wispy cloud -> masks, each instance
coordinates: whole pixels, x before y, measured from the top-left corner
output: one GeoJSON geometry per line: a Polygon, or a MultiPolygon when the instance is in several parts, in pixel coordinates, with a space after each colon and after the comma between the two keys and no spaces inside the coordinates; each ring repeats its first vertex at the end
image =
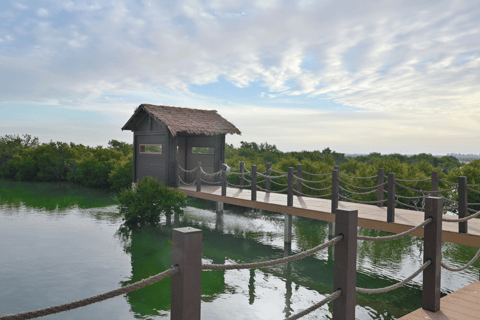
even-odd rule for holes
{"type": "MultiPolygon", "coordinates": [[[[339,105],[357,110],[351,119],[340,111],[335,115],[326,116],[321,109],[315,117],[292,105],[290,110],[298,110],[298,116],[292,115],[287,123],[275,116],[261,122],[273,128],[279,121],[288,128],[282,132],[282,142],[315,129],[318,125],[334,130],[333,124],[355,126],[357,132],[364,132],[366,140],[374,138],[373,127],[380,123],[392,125],[397,129],[383,128],[383,137],[395,140],[395,131],[404,134],[398,141],[419,134],[440,134],[450,136],[459,130],[478,136],[473,129],[480,123],[480,45],[479,6],[468,0],[450,1],[362,1],[302,1],[297,3],[288,1],[190,1],[161,2],[120,0],[109,3],[90,0],[67,2],[57,0],[50,2],[29,2],[15,3],[0,14],[7,18],[0,22],[0,39],[11,39],[1,42],[0,61],[0,93],[3,101],[47,101],[54,99],[67,108],[100,108],[131,111],[129,105],[139,91],[157,99],[163,98],[176,104],[184,97],[204,102],[203,98],[190,93],[191,84],[205,85],[223,78],[240,88],[259,85],[263,92],[257,96],[259,101],[273,101],[268,110],[274,108],[275,99],[307,96],[318,101],[327,99],[339,105]],[[122,96],[127,98],[116,108],[104,99],[109,96],[122,96]],[[38,8],[29,15],[17,15],[19,9],[38,8]],[[171,94],[178,100],[165,98],[171,94]]],[[[253,99],[237,106],[243,113],[259,112],[253,99]]],[[[327,138],[347,144],[347,133],[327,138]]],[[[229,100],[226,96],[220,103],[205,103],[210,107],[225,105],[229,100]]],[[[249,121],[238,120],[250,130],[255,130],[249,121]]]]}

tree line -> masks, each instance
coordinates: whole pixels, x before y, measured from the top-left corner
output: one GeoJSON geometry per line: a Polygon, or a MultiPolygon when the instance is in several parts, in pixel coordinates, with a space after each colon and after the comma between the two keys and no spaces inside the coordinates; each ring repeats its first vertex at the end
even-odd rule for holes
{"type": "MultiPolygon", "coordinates": [[[[91,147],[79,144],[59,142],[39,143],[38,138],[27,135],[7,135],[0,138],[0,175],[4,178],[26,181],[67,181],[95,188],[109,188],[117,192],[132,185],[133,148],[131,144],[111,139],[106,148],[101,146],[91,147]]],[[[273,144],[242,141],[239,148],[226,144],[226,163],[234,169],[238,169],[240,160],[244,162],[247,169],[254,165],[258,165],[258,172],[264,172],[266,163],[271,163],[273,171],[286,172],[289,166],[296,168],[297,164],[302,164],[305,172],[316,174],[330,173],[335,165],[340,165],[340,172],[353,177],[375,176],[380,168],[384,168],[385,174],[396,173],[397,179],[414,180],[429,179],[432,171],[439,171],[440,179],[454,183],[458,181],[458,176],[467,176],[469,184],[480,184],[480,159],[464,165],[453,156],[435,157],[430,154],[423,153],[411,156],[396,154],[383,155],[377,153],[351,158],[327,148],[322,150],[308,151],[282,152],[273,144]]],[[[352,178],[342,177],[345,182],[363,187],[376,186],[376,179],[357,180],[352,178]]],[[[430,181],[413,183],[401,182],[407,187],[422,190],[430,191],[430,181]]],[[[347,195],[355,199],[368,201],[377,199],[375,193],[366,195],[347,195]]],[[[480,203],[480,193],[469,192],[468,203],[480,203]]],[[[413,191],[397,187],[397,194],[403,196],[417,196],[413,191]]],[[[281,190],[286,182],[285,178],[275,180],[280,185],[272,184],[272,190],[281,190]]],[[[323,183],[305,184],[318,189],[329,186],[329,181],[323,183]]],[[[441,181],[439,185],[440,190],[450,189],[452,185],[441,181]]],[[[229,183],[238,184],[238,176],[232,174],[229,178],[229,183]]],[[[320,182],[320,177],[306,175],[303,178],[320,182]]],[[[313,190],[304,187],[306,194],[320,194],[313,190]]],[[[454,191],[447,195],[453,200],[459,197],[454,191]]],[[[413,202],[398,199],[407,205],[413,202]]],[[[346,190],[359,191],[346,186],[346,190]]]]}

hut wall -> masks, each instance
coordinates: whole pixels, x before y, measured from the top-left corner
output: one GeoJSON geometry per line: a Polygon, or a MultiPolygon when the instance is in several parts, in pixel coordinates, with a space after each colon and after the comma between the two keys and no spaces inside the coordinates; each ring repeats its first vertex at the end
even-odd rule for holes
{"type": "Polygon", "coordinates": [[[159,121],[146,116],[145,116],[135,128],[135,140],[134,138],[135,148],[134,156],[135,168],[134,177],[135,181],[140,181],[147,175],[158,178],[159,181],[164,184],[168,184],[167,167],[166,163],[169,156],[167,131],[165,125],[159,121]],[[144,153],[140,152],[140,145],[150,145],[152,144],[162,146],[162,154],[148,153],[144,153]]]}

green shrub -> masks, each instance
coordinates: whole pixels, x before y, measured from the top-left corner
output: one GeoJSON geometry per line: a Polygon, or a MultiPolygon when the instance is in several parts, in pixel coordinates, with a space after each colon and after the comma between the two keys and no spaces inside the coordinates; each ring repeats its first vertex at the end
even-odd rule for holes
{"type": "Polygon", "coordinates": [[[131,154],[124,160],[120,161],[115,164],[113,169],[109,175],[108,181],[111,185],[111,189],[114,191],[120,191],[130,187],[132,183],[133,159],[133,155],[131,154]]]}
{"type": "Polygon", "coordinates": [[[160,215],[163,213],[167,215],[174,213],[183,213],[182,208],[186,206],[186,195],[180,190],[171,189],[160,184],[157,179],[147,176],[137,185],[136,189],[126,189],[120,192],[118,197],[114,200],[117,200],[119,212],[123,215],[126,225],[133,226],[138,225],[159,223],[160,215]]]}

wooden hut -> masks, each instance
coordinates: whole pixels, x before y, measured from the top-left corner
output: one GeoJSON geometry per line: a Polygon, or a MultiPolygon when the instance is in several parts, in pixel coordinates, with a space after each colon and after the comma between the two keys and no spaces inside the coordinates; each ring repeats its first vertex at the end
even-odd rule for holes
{"type": "MultiPolygon", "coordinates": [[[[218,172],[221,168],[221,164],[225,161],[225,137],[226,133],[235,134],[242,134],[235,126],[222,117],[214,110],[204,110],[145,104],[141,104],[121,130],[133,130],[133,179],[134,183],[149,175],[156,178],[166,186],[176,186],[175,166],[177,159],[181,167],[187,170],[192,170],[197,166],[197,162],[201,162],[203,170],[208,173],[218,172]]],[[[194,180],[191,174],[187,174],[180,170],[180,178],[187,183],[194,180]]]]}

